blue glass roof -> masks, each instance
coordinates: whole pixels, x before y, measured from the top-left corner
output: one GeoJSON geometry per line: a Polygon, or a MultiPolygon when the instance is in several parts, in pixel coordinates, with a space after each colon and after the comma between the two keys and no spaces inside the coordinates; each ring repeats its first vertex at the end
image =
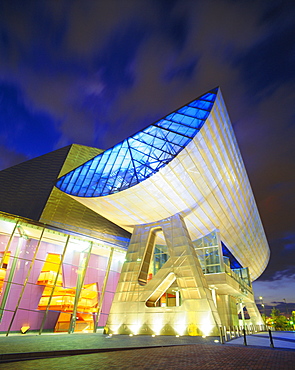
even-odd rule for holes
{"type": "Polygon", "coordinates": [[[218,89],[216,88],[147,127],[90,160],[58,179],[56,186],[61,190],[71,195],[82,197],[98,197],[113,194],[131,187],[150,177],[173,159],[192,139],[202,127],[210,112],[214,103],[218,89]]]}

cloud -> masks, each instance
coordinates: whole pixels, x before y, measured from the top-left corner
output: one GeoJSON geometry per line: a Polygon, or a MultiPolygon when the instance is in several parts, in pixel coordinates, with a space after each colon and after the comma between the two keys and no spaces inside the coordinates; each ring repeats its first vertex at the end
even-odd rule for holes
{"type": "Polygon", "coordinates": [[[273,304],[277,304],[279,302],[284,302],[284,298],[288,302],[294,302],[295,273],[287,277],[278,273],[275,279],[271,281],[261,281],[260,279],[254,282],[253,283],[253,289],[258,303],[258,296],[263,296],[264,303],[269,305],[273,304]]]}
{"type": "Polygon", "coordinates": [[[178,78],[183,80],[192,78],[194,74],[198,63],[198,58],[194,58],[183,64],[173,68],[169,71],[167,72],[166,77],[168,81],[173,79],[178,78]]]}
{"type": "Polygon", "coordinates": [[[265,98],[265,96],[270,95],[282,84],[289,83],[295,79],[295,71],[293,67],[295,63],[295,51],[293,41],[295,37],[294,21],[295,13],[295,8],[288,6],[288,2],[278,3],[270,4],[262,15],[260,22],[263,27],[261,32],[252,46],[239,52],[232,64],[235,68],[239,68],[240,72],[245,84],[247,85],[250,96],[255,100],[265,98]]]}
{"type": "Polygon", "coordinates": [[[189,4],[182,1],[159,1],[155,0],[153,6],[154,4],[154,14],[156,14],[156,18],[157,22],[155,25],[155,31],[162,36],[164,40],[170,44],[173,48],[179,52],[183,49],[188,39],[190,31],[189,13],[191,9],[188,5],[189,4]]]}
{"type": "Polygon", "coordinates": [[[10,167],[11,167],[17,164],[25,161],[29,159],[27,156],[23,154],[16,151],[12,150],[4,145],[0,145],[0,170],[10,167]]]}
{"type": "Polygon", "coordinates": [[[12,152],[16,151],[29,158],[43,154],[50,150],[58,138],[59,134],[56,128],[56,120],[47,112],[34,109],[22,91],[17,85],[0,80],[0,137],[2,142],[12,152]]]}
{"type": "Polygon", "coordinates": [[[271,258],[266,270],[259,279],[259,281],[271,281],[278,280],[284,277],[291,277],[295,275],[295,250],[294,245],[295,241],[294,234],[293,237],[283,237],[274,240],[270,240],[269,242],[271,249],[271,258]],[[292,248],[288,247],[293,244],[292,248]]]}
{"type": "Polygon", "coordinates": [[[133,64],[137,53],[146,35],[146,27],[144,23],[140,23],[136,20],[132,21],[129,21],[129,24],[118,27],[108,38],[104,46],[100,47],[99,51],[93,61],[95,70],[97,70],[103,83],[110,89],[114,89],[115,91],[122,86],[128,88],[132,86],[134,82],[134,75],[133,64]]]}
{"type": "Polygon", "coordinates": [[[11,2],[2,3],[1,15],[2,35],[5,35],[4,42],[0,43],[0,51],[5,50],[6,62],[12,63],[20,67],[27,67],[32,68],[36,71],[48,69],[54,69],[54,65],[57,55],[59,55],[65,50],[65,37],[67,33],[67,28],[66,5],[63,1],[56,5],[54,15],[51,11],[50,2],[39,2],[34,5],[25,2],[12,0],[11,2]]]}

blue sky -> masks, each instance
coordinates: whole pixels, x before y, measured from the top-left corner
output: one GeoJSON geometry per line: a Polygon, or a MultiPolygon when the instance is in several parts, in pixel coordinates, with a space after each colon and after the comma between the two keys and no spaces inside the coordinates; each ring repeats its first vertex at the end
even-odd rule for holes
{"type": "Polygon", "coordinates": [[[264,295],[268,303],[286,301],[295,303],[295,195],[295,160],[295,104],[295,59],[295,7],[293,1],[252,1],[214,0],[200,1],[154,0],[64,1],[30,1],[0,0],[0,169],[2,169],[69,144],[76,143],[106,149],[212,88],[220,86],[225,99],[258,205],[272,253],[271,261],[265,272],[254,285],[257,296],[264,295]]]}

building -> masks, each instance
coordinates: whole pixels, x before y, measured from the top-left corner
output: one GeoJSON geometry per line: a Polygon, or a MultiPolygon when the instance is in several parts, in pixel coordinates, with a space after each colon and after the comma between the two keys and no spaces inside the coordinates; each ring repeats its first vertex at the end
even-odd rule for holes
{"type": "Polygon", "coordinates": [[[218,335],[220,327],[249,326],[263,324],[255,303],[251,284],[264,270],[269,260],[269,249],[250,185],[220,90],[214,89],[105,151],[77,145],[72,145],[23,163],[0,172],[0,210],[2,214],[0,250],[2,254],[1,275],[0,332],[24,330],[77,331],[95,331],[99,327],[112,334],[191,335],[218,335]]]}

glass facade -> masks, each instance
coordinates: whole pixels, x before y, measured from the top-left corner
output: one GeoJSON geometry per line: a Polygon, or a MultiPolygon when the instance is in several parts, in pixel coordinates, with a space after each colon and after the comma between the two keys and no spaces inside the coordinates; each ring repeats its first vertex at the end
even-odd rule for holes
{"type": "MultiPolygon", "coordinates": [[[[249,290],[251,283],[248,268],[243,268],[225,245],[220,239],[218,230],[211,233],[193,242],[198,258],[204,274],[226,273],[239,283],[245,290],[249,290]]],[[[169,258],[168,250],[166,245],[155,245],[153,257],[149,268],[148,277],[148,281],[152,279],[156,274],[168,260],[169,258]]],[[[174,282],[157,302],[157,307],[178,306],[181,304],[181,296],[176,284],[174,282]]]]}
{"type": "Polygon", "coordinates": [[[220,242],[219,233],[215,231],[195,241],[194,242],[195,249],[204,273],[207,274],[225,272],[230,276],[241,284],[244,288],[248,290],[251,286],[251,282],[248,268],[243,268],[241,265],[229,250],[221,240],[220,242]]]}
{"type": "MultiPolygon", "coordinates": [[[[150,281],[168,260],[170,256],[169,257],[168,249],[166,245],[162,245],[156,244],[154,248],[153,259],[152,257],[148,273],[148,281],[150,281]]],[[[181,297],[179,289],[176,283],[174,281],[169,287],[166,291],[153,305],[153,307],[172,307],[181,305],[181,297]]],[[[149,306],[149,303],[146,304],[149,306]]]]}
{"type": "MultiPolygon", "coordinates": [[[[231,270],[231,274],[236,274],[239,278],[245,280],[249,286],[250,284],[250,280],[248,270],[248,268],[243,268],[234,256],[220,239],[218,231],[215,231],[203,237],[198,239],[193,242],[194,246],[204,274],[219,273],[225,271],[226,267],[229,267],[226,271],[231,270]]],[[[149,270],[150,279],[162,267],[169,257],[166,245],[155,245],[154,253],[149,270]]]]}
{"type": "Polygon", "coordinates": [[[40,334],[45,331],[56,332],[70,332],[78,331],[95,332],[97,328],[105,325],[125,257],[126,251],[113,244],[96,239],[68,233],[59,229],[46,227],[42,224],[21,218],[0,213],[0,333],[20,332],[25,327],[40,334]]]}
{"type": "Polygon", "coordinates": [[[167,249],[167,246],[161,245],[156,245],[155,248],[154,253],[154,257],[151,264],[149,273],[150,271],[154,276],[157,272],[164,264],[168,259],[169,257],[167,249]]]}
{"type": "Polygon", "coordinates": [[[97,197],[104,196],[118,192],[131,187],[139,183],[148,178],[172,160],[193,138],[201,128],[209,115],[216,98],[217,90],[216,88],[158,121],[90,160],[63,176],[57,181],[56,186],[61,190],[69,194],[81,197],[97,197]]]}
{"type": "Polygon", "coordinates": [[[219,236],[217,232],[212,232],[204,237],[197,240],[193,242],[195,249],[201,265],[202,269],[205,274],[215,273],[219,273],[223,271],[223,267],[222,254],[220,246],[219,236]]]}

